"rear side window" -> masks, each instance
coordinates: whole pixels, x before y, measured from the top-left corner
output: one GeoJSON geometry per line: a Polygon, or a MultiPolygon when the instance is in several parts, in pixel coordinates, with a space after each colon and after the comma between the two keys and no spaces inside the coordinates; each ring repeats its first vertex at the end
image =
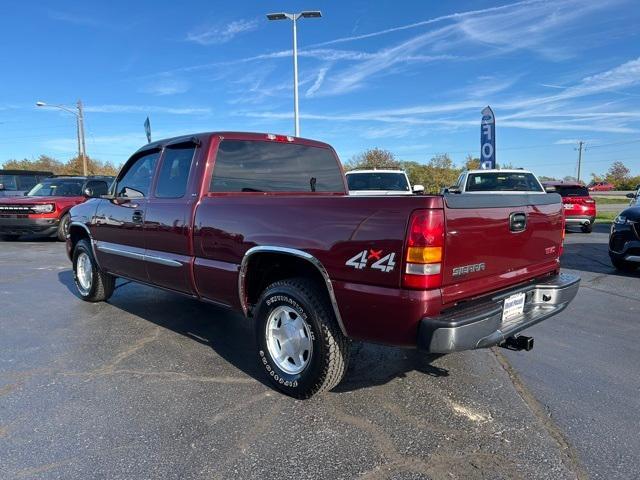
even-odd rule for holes
{"type": "Polygon", "coordinates": [[[344,185],[341,172],[336,159],[330,149],[293,144],[259,141],[225,140],[220,143],[217,155],[210,188],[210,192],[344,192],[344,185]]]}
{"type": "Polygon", "coordinates": [[[466,191],[470,192],[509,191],[536,192],[542,192],[543,190],[533,174],[526,172],[489,172],[485,173],[473,173],[469,174],[467,182],[466,191]]]}
{"type": "Polygon", "coordinates": [[[589,196],[589,192],[586,187],[578,186],[560,186],[556,185],[555,187],[557,192],[563,197],[589,196]]]}
{"type": "Polygon", "coordinates": [[[156,188],[156,197],[165,198],[181,198],[185,194],[190,170],[196,147],[192,144],[184,144],[182,145],[166,147],[164,154],[156,188]]]}
{"type": "Polygon", "coordinates": [[[151,181],[160,153],[156,151],[139,157],[132,163],[117,184],[117,196],[121,197],[134,198],[147,197],[151,181]]]}

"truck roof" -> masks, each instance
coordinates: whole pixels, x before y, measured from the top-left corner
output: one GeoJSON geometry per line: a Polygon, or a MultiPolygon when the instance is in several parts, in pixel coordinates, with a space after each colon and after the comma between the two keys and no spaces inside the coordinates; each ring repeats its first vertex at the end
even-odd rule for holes
{"type": "Polygon", "coordinates": [[[360,173],[400,173],[404,174],[407,173],[403,170],[395,169],[358,169],[354,170],[351,170],[345,173],[347,174],[360,173]]]}
{"type": "Polygon", "coordinates": [[[329,144],[316,140],[299,137],[295,137],[291,135],[255,132],[221,131],[210,131],[183,135],[157,140],[147,144],[138,149],[136,153],[142,152],[151,149],[161,148],[167,145],[191,142],[199,143],[214,136],[219,136],[223,137],[228,136],[245,140],[262,141],[272,141],[299,144],[324,148],[332,148],[329,144]]]}
{"type": "Polygon", "coordinates": [[[534,173],[530,171],[523,169],[471,169],[473,170],[468,170],[467,173],[534,173]]]}

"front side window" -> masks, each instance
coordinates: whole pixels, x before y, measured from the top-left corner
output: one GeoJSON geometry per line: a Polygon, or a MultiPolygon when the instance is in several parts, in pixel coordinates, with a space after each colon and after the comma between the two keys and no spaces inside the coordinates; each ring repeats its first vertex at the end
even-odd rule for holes
{"type": "Polygon", "coordinates": [[[117,183],[116,191],[117,197],[134,198],[138,198],[147,196],[155,169],[160,153],[157,151],[139,157],[130,164],[124,174],[117,183]]]}
{"type": "Polygon", "coordinates": [[[161,167],[160,168],[156,190],[155,197],[166,198],[181,198],[185,195],[190,170],[196,147],[192,144],[181,144],[183,145],[170,146],[165,149],[161,167]]]}
{"type": "Polygon", "coordinates": [[[472,173],[468,175],[466,190],[468,192],[514,191],[515,192],[544,192],[538,181],[532,173],[524,172],[487,172],[485,173],[472,173]]]}
{"type": "Polygon", "coordinates": [[[3,187],[4,190],[12,191],[16,191],[17,189],[17,175],[0,175],[0,183],[3,187]]]}
{"type": "Polygon", "coordinates": [[[210,186],[210,192],[344,192],[344,184],[341,171],[336,158],[330,149],[296,144],[261,141],[225,140],[220,143],[210,186]]]}
{"type": "Polygon", "coordinates": [[[348,174],[347,179],[349,190],[356,191],[366,190],[369,191],[381,190],[388,191],[409,191],[409,186],[404,173],[376,172],[371,173],[356,173],[348,174]]]}
{"type": "Polygon", "coordinates": [[[39,183],[28,192],[27,196],[60,196],[64,197],[81,196],[83,195],[82,191],[83,179],[77,179],[51,178],[43,181],[39,183]]]}

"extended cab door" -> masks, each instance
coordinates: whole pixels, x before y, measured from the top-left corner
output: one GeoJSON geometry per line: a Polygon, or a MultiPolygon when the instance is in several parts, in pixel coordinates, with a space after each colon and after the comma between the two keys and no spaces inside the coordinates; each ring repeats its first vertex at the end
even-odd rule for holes
{"type": "Polygon", "coordinates": [[[197,173],[196,163],[202,152],[197,137],[180,143],[165,145],[154,188],[148,202],[144,225],[146,240],[146,262],[149,281],[156,285],[185,293],[194,294],[191,278],[192,249],[191,244],[191,225],[193,209],[199,197],[196,193],[197,173]]]}
{"type": "Polygon", "coordinates": [[[146,212],[150,188],[160,154],[160,148],[151,148],[137,153],[127,162],[116,179],[115,198],[101,201],[97,208],[94,223],[94,240],[96,240],[96,253],[100,267],[112,273],[143,282],[148,282],[145,259],[144,217],[146,212]]]}

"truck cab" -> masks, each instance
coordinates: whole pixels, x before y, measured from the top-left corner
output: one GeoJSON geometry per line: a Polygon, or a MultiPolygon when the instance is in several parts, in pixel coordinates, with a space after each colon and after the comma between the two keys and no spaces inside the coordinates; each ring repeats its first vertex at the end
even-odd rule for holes
{"type": "Polygon", "coordinates": [[[415,193],[423,193],[425,188],[421,185],[414,185],[412,189],[408,176],[405,171],[389,169],[385,170],[381,169],[374,169],[372,170],[353,170],[346,172],[346,177],[350,195],[411,195],[415,193]]]}

